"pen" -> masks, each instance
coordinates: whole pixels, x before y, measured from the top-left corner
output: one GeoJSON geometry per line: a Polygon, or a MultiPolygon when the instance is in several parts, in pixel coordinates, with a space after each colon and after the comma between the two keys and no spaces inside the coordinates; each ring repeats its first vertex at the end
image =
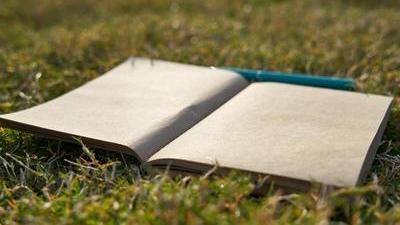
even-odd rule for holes
{"type": "Polygon", "coordinates": [[[257,70],[237,68],[227,67],[226,69],[236,72],[240,74],[245,78],[250,81],[263,82],[267,81],[274,82],[278,82],[301,85],[319,87],[334,89],[345,90],[354,90],[355,86],[355,82],[351,79],[326,76],[310,75],[298,73],[287,73],[270,71],[262,70],[257,70]]]}

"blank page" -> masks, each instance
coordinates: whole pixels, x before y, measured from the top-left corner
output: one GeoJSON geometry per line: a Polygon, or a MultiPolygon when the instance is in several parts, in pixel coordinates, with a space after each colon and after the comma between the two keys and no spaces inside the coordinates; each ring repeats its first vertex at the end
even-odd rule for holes
{"type": "Polygon", "coordinates": [[[106,149],[120,151],[137,156],[141,160],[145,160],[158,150],[195,124],[248,85],[246,80],[239,75],[228,71],[161,61],[137,58],[131,58],[106,74],[64,95],[53,100],[32,108],[18,112],[0,116],[0,122],[2,126],[23,130],[47,136],[68,140],[72,140],[72,136],[81,137],[86,144],[106,149]]]}
{"type": "Polygon", "coordinates": [[[249,86],[201,122],[162,149],[150,158],[150,162],[154,165],[166,165],[170,163],[179,168],[185,167],[194,171],[207,165],[213,165],[216,161],[221,167],[238,169],[263,174],[268,174],[300,181],[312,181],[339,186],[353,186],[361,182],[370,166],[381,137],[392,98],[374,95],[276,83],[256,83],[249,86]]]}

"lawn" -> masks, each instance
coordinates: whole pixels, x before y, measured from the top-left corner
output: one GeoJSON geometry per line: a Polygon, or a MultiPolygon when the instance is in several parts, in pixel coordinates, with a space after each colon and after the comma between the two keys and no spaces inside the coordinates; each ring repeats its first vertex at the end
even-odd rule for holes
{"type": "Polygon", "coordinates": [[[139,165],[132,157],[36,137],[26,133],[0,128],[0,224],[273,224],[400,224],[400,3],[394,1],[290,1],[188,0],[184,1],[148,0],[0,0],[0,113],[7,113],[30,107],[52,99],[102,74],[132,55],[210,66],[228,66],[351,77],[357,81],[357,91],[395,96],[391,117],[366,184],[362,187],[341,189],[329,194],[316,188],[307,193],[287,194],[273,188],[262,198],[249,195],[255,184],[244,174],[235,173],[221,177],[194,177],[186,176],[172,177],[139,165]]]}

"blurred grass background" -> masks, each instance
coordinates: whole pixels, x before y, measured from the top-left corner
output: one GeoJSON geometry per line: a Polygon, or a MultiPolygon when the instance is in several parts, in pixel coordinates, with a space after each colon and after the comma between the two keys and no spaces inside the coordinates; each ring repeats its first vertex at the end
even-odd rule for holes
{"type": "Polygon", "coordinates": [[[396,96],[391,117],[367,184],[358,188],[342,189],[328,195],[316,189],[308,193],[287,195],[275,190],[261,198],[252,198],[249,194],[254,185],[247,176],[236,173],[229,176],[212,179],[189,177],[172,178],[154,173],[138,166],[133,159],[127,156],[82,148],[35,137],[28,134],[0,128],[0,224],[113,224],[117,223],[130,224],[327,224],[397,224],[400,220],[400,101],[400,3],[394,0],[378,1],[315,1],[209,0],[205,1],[139,0],[0,0],[0,113],[7,113],[33,106],[56,97],[102,74],[132,55],[210,66],[229,66],[350,77],[356,79],[358,91],[396,96]]]}

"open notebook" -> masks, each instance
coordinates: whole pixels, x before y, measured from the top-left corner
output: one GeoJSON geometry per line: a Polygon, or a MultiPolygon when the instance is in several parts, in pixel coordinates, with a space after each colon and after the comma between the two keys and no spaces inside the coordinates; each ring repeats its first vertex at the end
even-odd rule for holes
{"type": "Polygon", "coordinates": [[[257,174],[271,175],[277,184],[297,188],[304,188],[312,181],[337,186],[353,186],[362,183],[371,164],[385,127],[392,98],[381,96],[277,83],[249,83],[239,75],[233,72],[212,68],[139,58],[131,58],[106,74],[58,98],[26,110],[0,116],[0,125],[48,137],[71,141],[75,141],[73,137],[79,137],[89,146],[131,154],[144,163],[159,167],[169,167],[173,170],[194,173],[202,173],[213,167],[217,161],[221,168],[242,170],[257,174]]]}

